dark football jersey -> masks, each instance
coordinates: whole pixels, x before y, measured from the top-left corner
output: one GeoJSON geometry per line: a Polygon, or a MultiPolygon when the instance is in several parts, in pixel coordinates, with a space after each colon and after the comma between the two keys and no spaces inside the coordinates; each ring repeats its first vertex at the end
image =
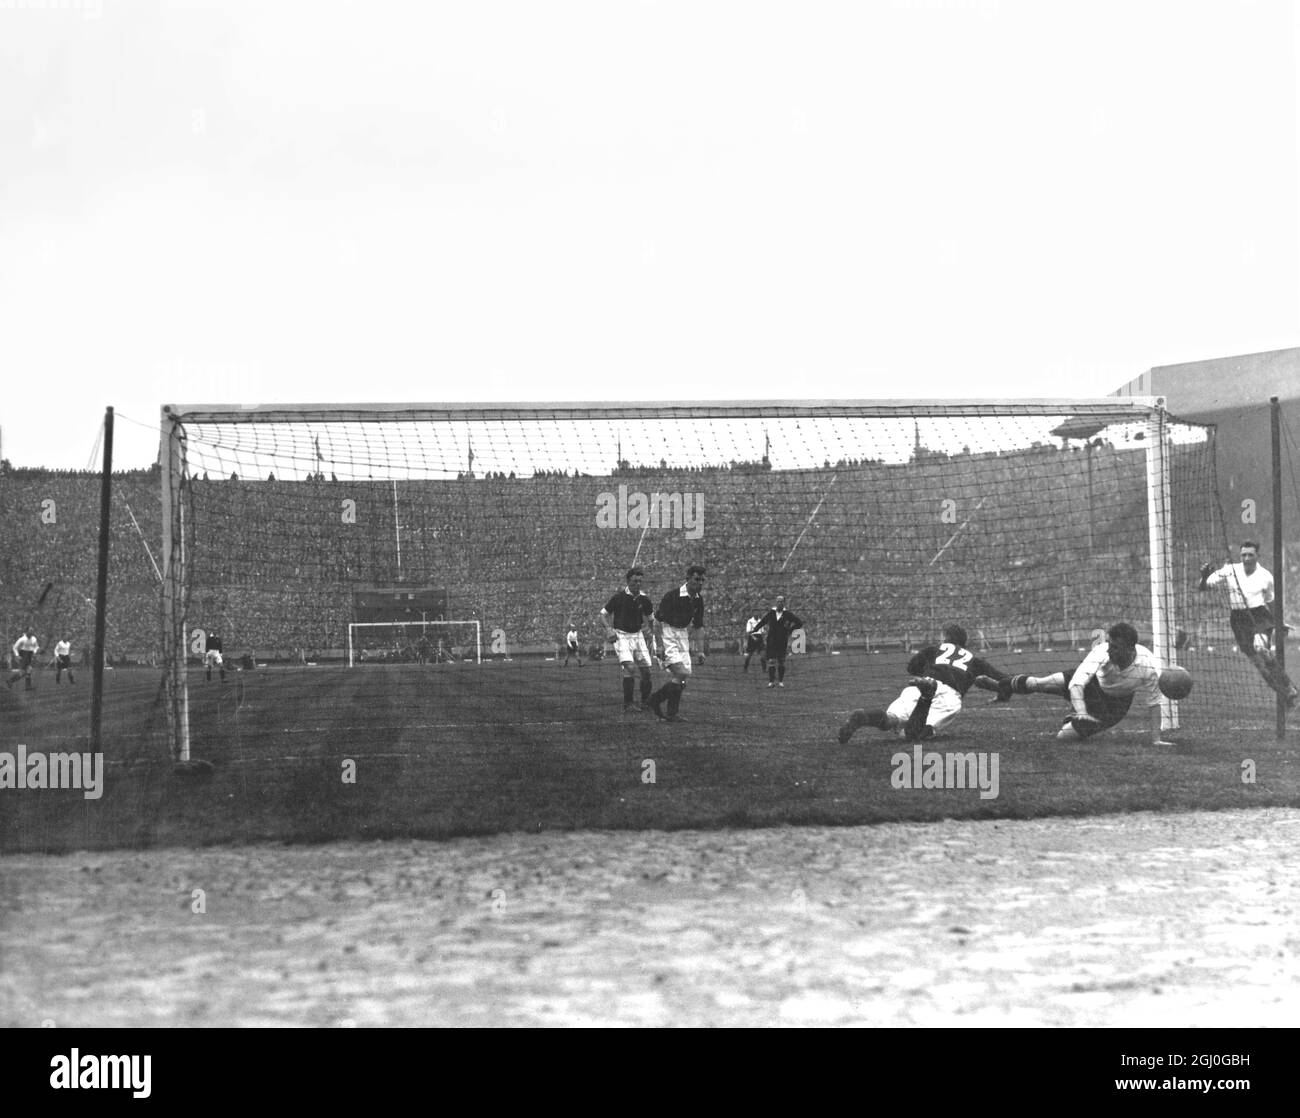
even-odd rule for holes
{"type": "Polygon", "coordinates": [[[769,610],[760,621],[756,629],[765,627],[767,635],[767,646],[770,650],[784,652],[787,647],[789,638],[794,632],[803,627],[803,622],[791,611],[783,610],[782,615],[778,618],[775,610],[769,610]]]}
{"type": "Polygon", "coordinates": [[[614,628],[627,633],[636,633],[642,630],[645,619],[653,613],[653,605],[648,595],[643,591],[634,596],[624,589],[617,592],[605,605],[604,611],[610,617],[614,628]]]}
{"type": "Polygon", "coordinates": [[[915,653],[908,663],[907,671],[910,675],[926,677],[945,683],[964,696],[972,685],[976,676],[985,675],[999,681],[1005,678],[1005,674],[985,660],[977,656],[968,649],[948,642],[935,646],[928,646],[915,653]]]}
{"type": "Polygon", "coordinates": [[[655,615],[660,622],[679,629],[684,629],[689,627],[702,628],[704,623],[704,604],[702,594],[694,596],[684,593],[680,588],[668,591],[661,601],[655,615]]]}

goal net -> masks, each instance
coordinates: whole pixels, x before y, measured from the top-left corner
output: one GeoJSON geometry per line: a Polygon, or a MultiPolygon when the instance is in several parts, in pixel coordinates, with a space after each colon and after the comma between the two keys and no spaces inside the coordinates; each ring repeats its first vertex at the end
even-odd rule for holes
{"type": "Polygon", "coordinates": [[[435,664],[465,662],[482,663],[481,623],[477,621],[421,621],[417,622],[356,622],[348,624],[347,665],[353,667],[362,664],[435,664]]]}
{"type": "MultiPolygon", "coordinates": [[[[190,720],[191,689],[182,654],[190,630],[220,628],[228,657],[247,651],[271,670],[316,671],[300,715],[325,732],[353,725],[357,709],[383,710],[390,724],[438,718],[470,742],[490,736],[493,727],[525,728],[621,715],[620,677],[599,614],[635,563],[654,603],[681,585],[691,562],[706,566],[706,623],[697,649],[709,657],[691,686],[724,702],[741,676],[744,624],[783,595],[805,626],[794,638],[800,687],[829,712],[860,706],[871,670],[895,693],[908,650],[934,641],[947,621],[965,625],[973,645],[1006,671],[1044,671],[1075,664],[1106,626],[1127,619],[1162,659],[1189,667],[1197,682],[1191,698],[1165,712],[1170,724],[1232,726],[1271,719],[1271,697],[1233,643],[1224,602],[1195,588],[1200,562],[1227,559],[1229,542],[1216,499],[1213,429],[1170,418],[1156,400],[690,405],[169,407],[163,411],[164,597],[169,719],[176,754],[187,755],[192,734],[218,741],[221,726],[190,720]],[[444,614],[359,617],[358,591],[367,586],[441,594],[444,614]],[[413,649],[433,638],[483,664],[484,671],[438,673],[413,649]],[[362,660],[393,663],[391,673],[353,673],[341,684],[318,674],[362,660]],[[576,628],[583,669],[556,656],[576,628]]],[[[1042,704],[1044,733],[1057,712],[1042,704]]]]}

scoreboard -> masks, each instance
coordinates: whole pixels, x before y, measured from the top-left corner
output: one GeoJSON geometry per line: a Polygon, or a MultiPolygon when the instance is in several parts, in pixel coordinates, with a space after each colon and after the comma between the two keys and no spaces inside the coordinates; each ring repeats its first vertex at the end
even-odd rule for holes
{"type": "Polygon", "coordinates": [[[447,607],[447,594],[445,588],[377,587],[353,590],[353,622],[364,623],[440,621],[446,619],[447,607]]]}

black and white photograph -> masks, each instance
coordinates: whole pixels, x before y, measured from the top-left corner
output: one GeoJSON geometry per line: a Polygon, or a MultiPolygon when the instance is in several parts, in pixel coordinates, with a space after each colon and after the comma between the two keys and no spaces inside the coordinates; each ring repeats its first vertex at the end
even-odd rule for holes
{"type": "Polygon", "coordinates": [[[0,1026],[68,1031],[30,1073],[40,1085],[152,1096],[144,1028],[873,1028],[898,1052],[916,1030],[963,1030],[957,1044],[1092,1046],[1084,1071],[1098,1093],[1259,1094],[1258,1032],[1300,1025],[1300,161],[1299,10],[1286,0],[592,1],[0,0],[0,906],[0,1026]]]}

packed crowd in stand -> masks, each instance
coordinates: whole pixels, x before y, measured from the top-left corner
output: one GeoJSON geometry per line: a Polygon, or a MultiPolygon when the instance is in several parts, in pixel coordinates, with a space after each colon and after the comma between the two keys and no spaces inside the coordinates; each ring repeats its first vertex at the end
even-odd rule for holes
{"type": "MultiPolygon", "coordinates": [[[[185,493],[190,580],[188,625],[220,630],[238,648],[267,655],[344,647],[354,591],[365,586],[445,587],[449,619],[481,621],[485,655],[497,629],[514,649],[553,646],[569,619],[591,640],[597,611],[634,557],[647,570],[646,589],[660,595],[697,559],[709,567],[709,641],[735,647],[745,619],[783,591],[807,623],[813,645],[906,643],[923,639],[956,613],[993,645],[1134,614],[1132,583],[1143,584],[1148,566],[1144,453],[1100,444],[1083,450],[1040,447],[1004,454],[916,455],[906,464],[845,460],[806,470],[773,470],[767,460],[688,469],[621,464],[603,477],[561,472],[397,482],[374,480],[240,480],[198,472],[185,493]],[[619,490],[670,495],[657,504],[662,523],[600,521],[600,502],[619,490]]],[[[57,588],[37,624],[62,630],[81,648],[92,633],[100,491],[97,473],[9,469],[0,488],[0,515],[9,526],[0,549],[0,614],[8,632],[31,619],[31,604],[48,581],[57,588]]],[[[160,648],[161,497],[157,468],[114,475],[107,645],[111,655],[146,661],[160,648]]],[[[1203,500],[1204,494],[1181,495],[1180,459],[1186,459],[1187,488],[1198,482],[1198,448],[1175,449],[1174,503],[1203,500]]],[[[1174,541],[1175,563],[1217,547],[1207,524],[1194,539],[1174,541]]]]}

